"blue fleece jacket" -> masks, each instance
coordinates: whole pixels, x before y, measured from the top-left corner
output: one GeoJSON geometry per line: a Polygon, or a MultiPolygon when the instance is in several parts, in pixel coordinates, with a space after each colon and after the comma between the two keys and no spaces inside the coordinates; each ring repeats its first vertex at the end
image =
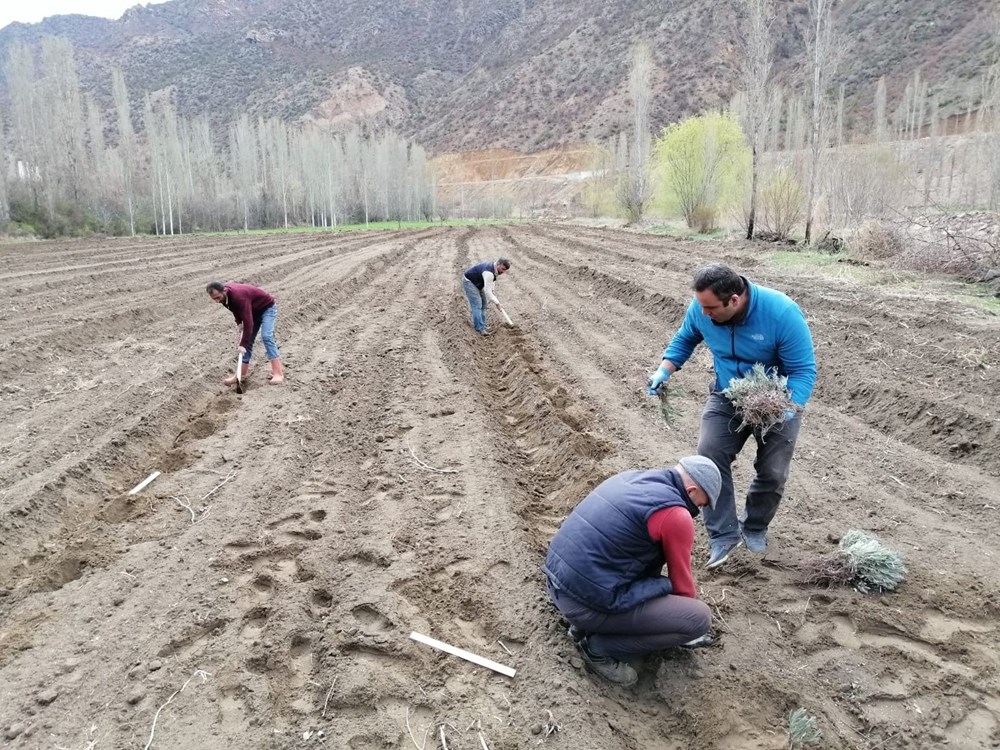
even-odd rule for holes
{"type": "Polygon", "coordinates": [[[716,380],[713,390],[720,391],[728,387],[730,380],[747,376],[755,363],[762,363],[767,369],[776,368],[779,374],[787,376],[793,402],[801,407],[805,406],[813,390],[817,373],[813,344],[808,326],[801,310],[795,302],[781,292],[748,283],[749,300],[745,316],[735,324],[717,324],[703,314],[696,298],[690,305],[680,328],[664,352],[663,357],[680,370],[700,342],[704,341],[713,355],[716,380]]]}

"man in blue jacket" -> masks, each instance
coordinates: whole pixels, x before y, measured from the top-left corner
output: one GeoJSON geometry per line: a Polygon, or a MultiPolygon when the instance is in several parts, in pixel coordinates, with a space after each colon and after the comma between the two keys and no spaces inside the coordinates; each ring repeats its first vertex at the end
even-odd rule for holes
{"type": "Polygon", "coordinates": [[[480,263],[464,271],[462,280],[463,286],[471,311],[473,327],[480,334],[488,333],[486,322],[488,304],[492,302],[502,314],[503,308],[494,291],[496,280],[511,267],[511,262],[506,257],[480,263]]]}
{"type": "Polygon", "coordinates": [[[724,264],[710,264],[696,271],[693,281],[694,298],[679,329],[664,352],[660,366],[649,380],[649,394],[654,396],[668,379],[683,366],[699,343],[704,341],[713,355],[716,378],[702,414],[698,453],[712,459],[722,471],[722,489],[717,506],[704,512],[710,547],[709,569],[720,566],[741,543],[757,555],[766,553],[766,532],[778,508],[788,476],[803,413],[816,381],[816,362],[809,328],[798,305],[783,293],[751,283],[724,264]],[[748,375],[757,362],[787,377],[795,410],[789,412],[781,425],[768,431],[766,439],[749,427],[740,430],[733,405],[721,393],[731,381],[748,375]],[[747,492],[744,512],[737,518],[731,465],[752,434],[757,445],[756,474],[747,492]]]}
{"type": "Polygon", "coordinates": [[[637,681],[637,671],[626,662],[669,647],[703,645],[711,624],[711,610],[699,600],[691,568],[691,551],[695,534],[693,518],[716,503],[721,486],[720,469],[704,456],[688,456],[672,468],[626,471],[608,478],[583,499],[566,518],[549,545],[544,568],[549,597],[571,625],[570,633],[589,669],[611,681],[628,686],[637,681]]]}

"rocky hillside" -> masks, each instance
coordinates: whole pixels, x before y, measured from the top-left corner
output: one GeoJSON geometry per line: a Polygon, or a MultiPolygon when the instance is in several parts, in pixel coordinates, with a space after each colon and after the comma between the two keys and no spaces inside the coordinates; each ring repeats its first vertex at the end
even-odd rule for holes
{"type": "MultiPolygon", "coordinates": [[[[732,93],[737,50],[733,42],[735,26],[731,0],[471,0],[176,0],[131,10],[116,22],[76,15],[49,18],[38,24],[13,24],[0,31],[0,56],[15,39],[35,43],[46,33],[67,36],[77,48],[81,80],[101,101],[110,103],[110,68],[120,66],[136,101],[145,92],[172,88],[183,113],[208,112],[220,122],[246,107],[256,114],[339,123],[358,121],[374,127],[389,123],[438,151],[500,147],[532,150],[614,133],[625,123],[628,102],[624,91],[629,47],[641,37],[653,44],[658,67],[653,114],[656,126],[720,103],[732,93]]],[[[840,0],[838,24],[848,38],[841,75],[855,123],[861,123],[870,108],[878,76],[888,76],[890,96],[899,95],[909,75],[919,66],[953,112],[964,107],[965,93],[991,58],[992,0],[840,0]]],[[[804,0],[780,0],[777,47],[779,78],[793,86],[803,48],[804,0]]]]}

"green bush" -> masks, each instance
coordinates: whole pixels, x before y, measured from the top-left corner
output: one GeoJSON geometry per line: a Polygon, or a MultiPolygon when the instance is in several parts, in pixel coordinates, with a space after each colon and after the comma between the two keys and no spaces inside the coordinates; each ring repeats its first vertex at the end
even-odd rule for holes
{"type": "Polygon", "coordinates": [[[722,210],[740,202],[745,194],[745,185],[749,174],[751,155],[738,121],[728,114],[707,114],[675,123],[664,129],[654,148],[654,172],[657,179],[657,202],[666,213],[683,216],[689,227],[704,232],[698,225],[711,213],[713,220],[722,210]]]}

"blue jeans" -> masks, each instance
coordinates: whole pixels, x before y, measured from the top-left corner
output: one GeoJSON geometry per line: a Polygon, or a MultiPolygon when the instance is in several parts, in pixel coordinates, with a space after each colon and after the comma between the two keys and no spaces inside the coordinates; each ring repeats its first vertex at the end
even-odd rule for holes
{"type": "Polygon", "coordinates": [[[698,453],[712,459],[718,466],[722,479],[722,489],[714,511],[707,506],[702,509],[710,543],[734,543],[739,539],[741,526],[751,532],[761,532],[766,530],[777,511],[789,473],[796,441],[801,425],[801,412],[797,412],[795,418],[769,430],[762,440],[758,431],[747,428],[737,430],[740,421],[731,402],[719,393],[711,393],[702,414],[698,453]],[[754,466],[756,474],[748,489],[744,512],[737,518],[732,470],[732,463],[751,435],[755,438],[757,450],[754,466]]]}
{"type": "Polygon", "coordinates": [[[482,333],[486,331],[487,300],[483,291],[479,289],[469,280],[463,276],[462,278],[464,291],[469,304],[472,316],[472,322],[473,326],[477,332],[482,333]]]}
{"type": "Polygon", "coordinates": [[[268,360],[280,359],[280,354],[274,336],[277,312],[276,302],[262,312],[260,317],[254,317],[252,334],[242,361],[246,364],[250,362],[255,339],[259,333],[263,342],[268,360]]]}

